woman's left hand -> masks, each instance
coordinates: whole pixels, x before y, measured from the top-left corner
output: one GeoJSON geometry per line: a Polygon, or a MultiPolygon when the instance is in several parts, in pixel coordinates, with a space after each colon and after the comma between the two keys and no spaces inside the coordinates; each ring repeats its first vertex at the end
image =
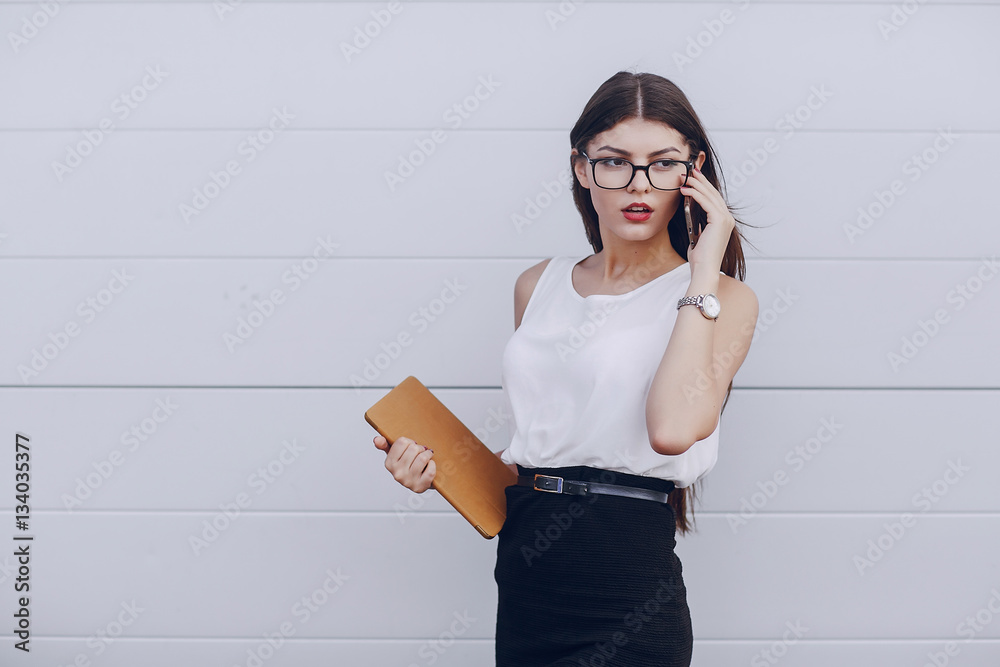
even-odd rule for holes
{"type": "Polygon", "coordinates": [[[687,258],[694,272],[696,265],[711,266],[714,273],[719,270],[735,225],[735,220],[722,195],[701,172],[695,169],[690,174],[687,180],[687,186],[680,189],[681,196],[690,196],[707,214],[707,223],[700,235],[695,246],[688,248],[687,258]]]}

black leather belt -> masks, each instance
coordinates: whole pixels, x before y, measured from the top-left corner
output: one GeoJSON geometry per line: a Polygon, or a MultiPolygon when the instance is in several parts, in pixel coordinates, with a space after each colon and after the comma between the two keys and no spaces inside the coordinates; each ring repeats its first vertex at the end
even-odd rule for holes
{"type": "Polygon", "coordinates": [[[567,480],[561,477],[539,474],[518,476],[517,485],[531,487],[539,491],[577,495],[602,494],[630,497],[664,503],[668,501],[668,493],[639,487],[572,480],[567,480]]]}

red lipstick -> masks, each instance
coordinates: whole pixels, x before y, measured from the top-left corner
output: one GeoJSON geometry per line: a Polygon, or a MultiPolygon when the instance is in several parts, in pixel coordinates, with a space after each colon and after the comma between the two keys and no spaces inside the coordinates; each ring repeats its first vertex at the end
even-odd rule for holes
{"type": "Polygon", "coordinates": [[[643,202],[634,202],[622,210],[624,216],[627,220],[640,222],[648,220],[651,216],[653,209],[643,202]]]}

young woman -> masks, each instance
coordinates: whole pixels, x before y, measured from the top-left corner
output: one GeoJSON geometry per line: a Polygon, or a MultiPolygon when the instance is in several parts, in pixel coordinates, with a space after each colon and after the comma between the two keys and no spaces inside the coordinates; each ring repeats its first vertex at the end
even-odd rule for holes
{"type": "MultiPolygon", "coordinates": [[[[574,199],[595,255],[550,258],[524,271],[514,284],[515,328],[503,354],[503,388],[515,430],[509,447],[497,454],[520,475],[517,484],[506,489],[507,517],[498,537],[495,577],[498,588],[495,661],[498,667],[687,666],[691,662],[693,634],[680,561],[674,552],[676,531],[686,534],[694,484],[714,466],[717,456],[719,421],[737,371],[747,354],[759,311],[755,293],[743,283],[745,265],[737,222],[718,187],[717,159],[705,131],[685,95],[672,82],[654,74],[619,72],[597,89],[570,134],[574,199]],[[684,197],[691,197],[693,219],[705,225],[694,246],[690,242],[683,209],[684,197]]],[[[375,446],[387,452],[385,464],[398,482],[419,493],[430,487],[436,470],[431,451],[409,438],[399,438],[390,449],[382,436],[375,436],[375,446]]]]}

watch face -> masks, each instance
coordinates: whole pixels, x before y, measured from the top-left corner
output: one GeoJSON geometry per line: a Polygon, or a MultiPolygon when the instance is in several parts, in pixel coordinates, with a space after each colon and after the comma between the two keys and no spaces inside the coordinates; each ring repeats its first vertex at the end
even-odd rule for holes
{"type": "Polygon", "coordinates": [[[713,294],[709,294],[704,297],[703,304],[705,314],[712,318],[717,318],[721,310],[721,304],[717,298],[713,294]]]}

